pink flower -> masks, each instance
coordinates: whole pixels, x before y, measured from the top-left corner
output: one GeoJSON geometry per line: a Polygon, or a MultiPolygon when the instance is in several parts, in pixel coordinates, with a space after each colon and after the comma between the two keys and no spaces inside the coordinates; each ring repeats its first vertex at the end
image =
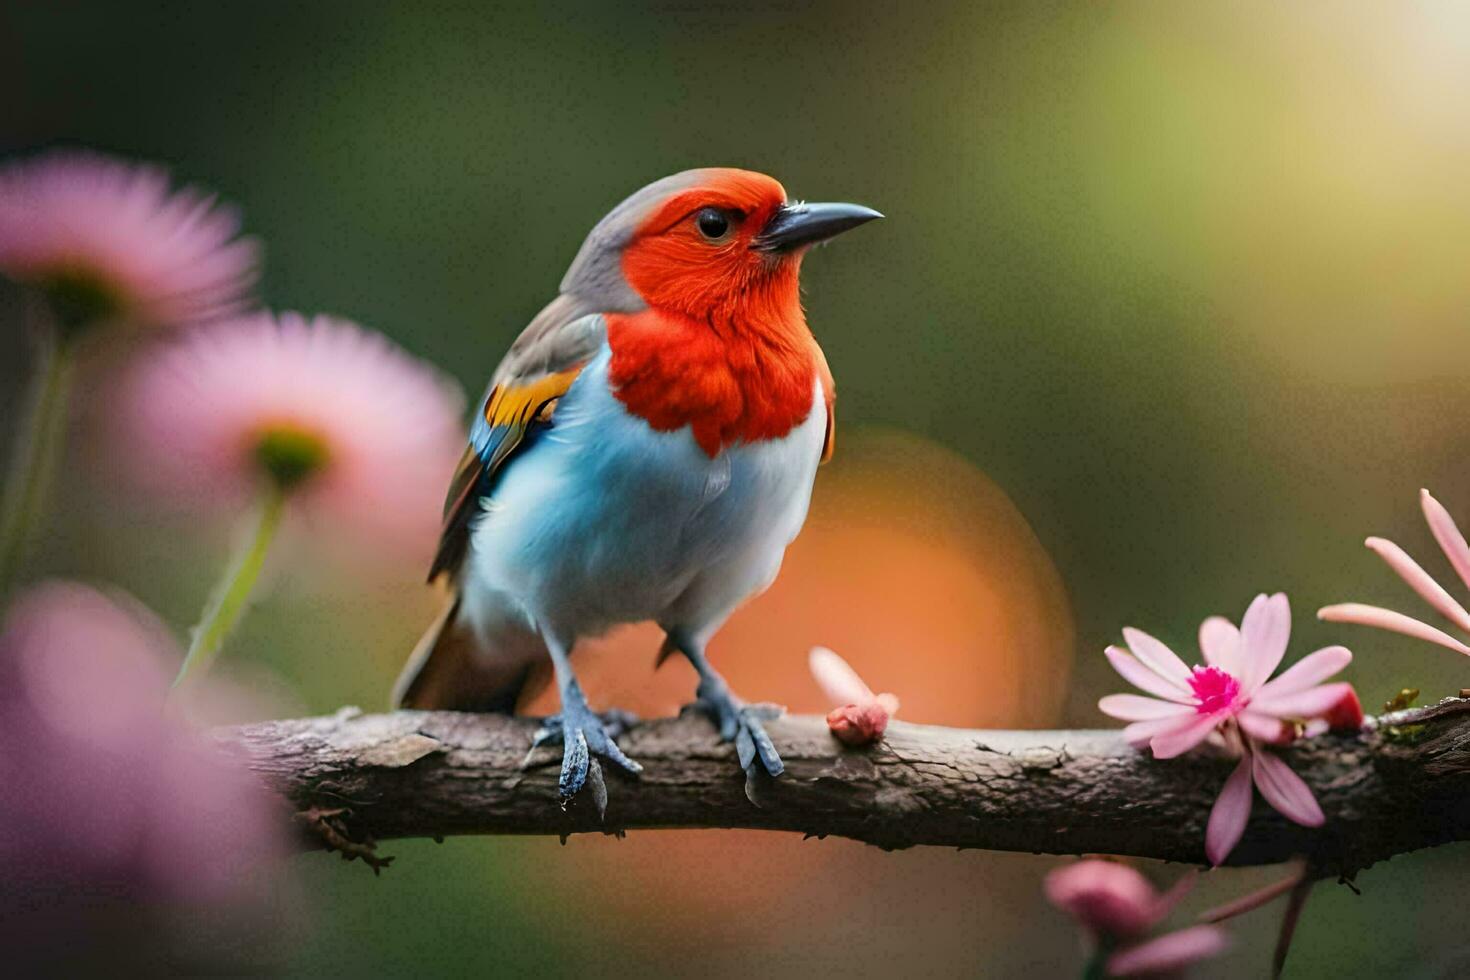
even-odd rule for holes
{"type": "Polygon", "coordinates": [[[1214,864],[1222,862],[1241,837],[1250,812],[1253,782],[1268,802],[1289,819],[1307,826],[1320,826],[1325,820],[1308,786],[1264,746],[1285,744],[1307,733],[1314,724],[1362,722],[1356,696],[1349,683],[1321,683],[1351,662],[1351,652],[1340,646],[1324,648],[1305,657],[1274,679],[1270,678],[1283,659],[1290,634],[1290,608],[1285,594],[1256,596],[1238,628],[1220,616],[1205,620],[1198,639],[1205,664],[1190,667],[1156,638],[1133,628],[1123,630],[1130,652],[1110,646],[1105,653],[1119,674],[1154,697],[1125,694],[1105,696],[1098,705],[1105,713],[1130,722],[1123,734],[1135,747],[1149,746],[1157,759],[1174,758],[1217,734],[1243,757],[1213,808],[1206,837],[1206,853],[1214,864]]]}
{"type": "Polygon", "coordinates": [[[158,943],[162,932],[147,919],[155,905],[183,918],[194,915],[201,903],[218,907],[262,900],[272,881],[259,876],[287,853],[278,804],[250,773],[182,723],[164,714],[164,694],[180,653],[165,629],[142,606],[123,596],[110,597],[78,584],[51,582],[18,597],[0,633],[0,848],[6,884],[0,887],[0,936],[8,949],[52,965],[92,944],[158,943]],[[122,929],[129,915],[144,920],[122,929]]]}
{"type": "Polygon", "coordinates": [[[1050,872],[1043,885],[1048,899],[1054,906],[1072,916],[1086,931],[1094,949],[1109,951],[1105,964],[1107,976],[1121,977],[1147,975],[1178,969],[1221,953],[1229,943],[1224,932],[1215,926],[1196,926],[1150,939],[1144,937],[1164,919],[1192,887],[1194,875],[1185,875],[1170,891],[1160,894],[1136,869],[1110,861],[1087,859],[1050,872]]]}
{"type": "Polygon", "coordinates": [[[1272,596],[1258,595],[1247,610],[1239,629],[1222,617],[1210,617],[1200,627],[1199,642],[1205,664],[1189,667],[1163,643],[1138,629],[1124,628],[1124,636],[1132,653],[1111,645],[1105,653],[1122,677],[1155,697],[1121,694],[1101,698],[1099,708],[1111,716],[1130,722],[1124,734],[1135,746],[1149,745],[1156,758],[1167,759],[1182,754],[1207,739],[1226,721],[1234,720],[1248,736],[1276,745],[1291,741],[1307,721],[1326,715],[1352,694],[1349,683],[1320,684],[1351,662],[1351,652],[1340,646],[1324,648],[1306,656],[1274,680],[1269,679],[1283,659],[1290,633],[1290,607],[1284,593],[1272,596]]]}
{"type": "Polygon", "coordinates": [[[124,383],[119,414],[125,425],[121,443],[140,482],[158,493],[189,501],[239,505],[258,495],[261,486],[276,485],[312,520],[341,520],[351,532],[372,532],[373,547],[396,542],[423,548],[433,541],[444,486],[466,441],[459,419],[464,401],[457,387],[435,370],[382,337],[343,320],[286,313],[253,315],[193,330],[145,358],[124,383]]]}
{"type": "Polygon", "coordinates": [[[1052,871],[1046,877],[1044,887],[1048,900],[1055,906],[1070,915],[1096,936],[1130,939],[1143,935],[1165,918],[1192,886],[1193,876],[1186,876],[1171,892],[1160,894],[1141,873],[1130,866],[1107,860],[1085,859],[1052,871]]]}
{"type": "Polygon", "coordinates": [[[895,696],[887,693],[875,695],[848,663],[836,653],[824,647],[814,647],[809,653],[809,666],[813,676],[828,698],[837,705],[827,716],[827,722],[834,737],[846,744],[855,747],[874,743],[883,736],[891,716],[897,713],[900,704],[895,696]]]}
{"type": "Polygon", "coordinates": [[[259,248],[254,239],[239,238],[240,220],[234,209],[217,206],[213,197],[195,189],[171,190],[168,175],[159,168],[132,164],[90,152],[54,151],[0,168],[0,270],[16,280],[45,288],[66,320],[77,324],[116,317],[153,324],[168,325],[211,319],[245,307],[258,274],[259,248]]]}
{"type": "MultiPolygon", "coordinates": [[[[1356,603],[1331,605],[1318,611],[1321,620],[1373,626],[1437,644],[1462,654],[1470,655],[1470,645],[1429,624],[1392,610],[1356,603]]],[[[1440,585],[1398,545],[1382,538],[1369,537],[1364,544],[1377,554],[1434,609],[1464,633],[1470,634],[1470,613],[1440,585]]],[[[1470,546],[1445,508],[1426,490],[1421,490],[1421,505],[1426,520],[1437,543],[1462,582],[1470,588],[1470,546]]]]}

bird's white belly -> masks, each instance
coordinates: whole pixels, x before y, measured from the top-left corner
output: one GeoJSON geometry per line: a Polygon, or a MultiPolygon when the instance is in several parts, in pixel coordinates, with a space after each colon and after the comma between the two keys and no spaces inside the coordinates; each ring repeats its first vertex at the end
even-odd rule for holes
{"type": "Polygon", "coordinates": [[[689,429],[660,433],[626,411],[608,387],[606,346],[559,403],[553,427],[507,465],[474,531],[464,590],[466,612],[485,629],[513,609],[568,643],[620,623],[648,620],[698,633],[716,628],[741,601],[769,586],[778,570],[785,550],[804,522],[825,433],[825,404],[819,381],[814,387],[812,412],[784,438],[728,448],[712,459],[697,446],[689,429]]]}

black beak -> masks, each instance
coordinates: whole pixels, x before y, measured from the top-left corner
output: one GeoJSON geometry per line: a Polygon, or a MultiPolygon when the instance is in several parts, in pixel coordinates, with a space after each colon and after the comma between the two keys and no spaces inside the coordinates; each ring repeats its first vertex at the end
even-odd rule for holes
{"type": "Polygon", "coordinates": [[[787,252],[802,246],[826,240],[838,234],[883,216],[879,211],[859,205],[844,203],[798,203],[784,205],[771,217],[753,243],[752,248],[772,252],[787,252]]]}

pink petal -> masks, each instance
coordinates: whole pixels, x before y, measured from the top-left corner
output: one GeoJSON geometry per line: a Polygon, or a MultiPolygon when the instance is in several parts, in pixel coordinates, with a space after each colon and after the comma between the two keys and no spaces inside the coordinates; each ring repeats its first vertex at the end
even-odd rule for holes
{"type": "Polygon", "coordinates": [[[1358,624],[1387,630],[1443,646],[1462,654],[1470,655],[1470,647],[1434,627],[1392,610],[1356,603],[1347,603],[1325,607],[1319,610],[1318,618],[1325,621],[1358,624]]]}
{"type": "Polygon", "coordinates": [[[1213,866],[1221,865],[1242,837],[1251,811],[1252,797],[1252,766],[1249,752],[1228,778],[1211,810],[1207,825],[1205,846],[1207,857],[1213,866]]]}
{"type": "Polygon", "coordinates": [[[1279,718],[1249,709],[1236,716],[1238,722],[1247,735],[1262,741],[1274,744],[1284,744],[1290,741],[1294,731],[1279,718]]]}
{"type": "Polygon", "coordinates": [[[1427,522],[1437,542],[1463,582],[1470,588],[1470,547],[1445,508],[1425,489],[1421,489],[1421,505],[1427,522]]]}
{"type": "Polygon", "coordinates": [[[816,646],[809,652],[809,668],[813,677],[831,703],[837,706],[852,704],[864,704],[875,699],[873,693],[856,672],[843,658],[828,648],[816,646]]]}
{"type": "Polygon", "coordinates": [[[1192,718],[1187,717],[1173,727],[1154,736],[1150,743],[1155,759],[1167,759],[1176,757],[1193,748],[1205,740],[1214,730],[1220,719],[1218,712],[1205,715],[1197,715],[1192,718]]]}
{"type": "Polygon", "coordinates": [[[1380,556],[1390,568],[1406,582],[1435,609],[1461,629],[1470,632],[1470,614],[1401,548],[1393,542],[1378,537],[1369,537],[1365,542],[1366,546],[1380,556]]]}
{"type": "Polygon", "coordinates": [[[1180,717],[1168,717],[1138,721],[1124,727],[1122,734],[1131,746],[1139,749],[1146,748],[1156,735],[1176,729],[1181,725],[1180,717]]]}
{"type": "Polygon", "coordinates": [[[893,694],[885,692],[876,695],[876,703],[886,711],[890,716],[896,715],[899,709],[900,705],[899,699],[893,694]]]}
{"type": "Polygon", "coordinates": [[[1284,594],[1278,593],[1272,596],[1258,595],[1243,617],[1241,629],[1241,651],[1242,671],[1240,677],[1243,693],[1248,696],[1254,693],[1274,672],[1282,660],[1289,640],[1291,624],[1289,602],[1284,594]]]}
{"type": "Polygon", "coordinates": [[[1286,719],[1310,719],[1324,716],[1342,701],[1353,689],[1347,682],[1336,682],[1293,693],[1272,696],[1258,695],[1252,702],[1249,710],[1286,719]]]}
{"type": "Polygon", "coordinates": [[[1148,634],[1131,627],[1125,627],[1122,632],[1129,648],[1142,663],[1164,678],[1176,684],[1183,690],[1187,690],[1190,669],[1176,654],[1160,641],[1148,634]]]}
{"type": "Polygon", "coordinates": [[[1189,703],[1190,699],[1183,690],[1165,679],[1143,665],[1130,654],[1116,646],[1109,646],[1104,652],[1115,670],[1127,681],[1142,690],[1168,700],[1180,703],[1189,703]]]}
{"type": "Polygon", "coordinates": [[[1110,957],[1107,963],[1108,976],[1120,977],[1153,975],[1180,970],[1193,963],[1219,955],[1228,947],[1229,941],[1225,932],[1217,926],[1197,925],[1180,930],[1123,950],[1110,957]]]}
{"type": "Polygon", "coordinates": [[[1175,718],[1194,713],[1194,709],[1188,705],[1130,694],[1116,694],[1103,697],[1098,703],[1100,710],[1112,717],[1127,721],[1143,721],[1156,719],[1175,718]]]}
{"type": "Polygon", "coordinates": [[[1240,672],[1240,630],[1232,623],[1223,617],[1215,616],[1206,619],[1201,625],[1199,632],[1199,645],[1205,661],[1208,665],[1219,667],[1226,672],[1238,677],[1240,672]]]}
{"type": "Polygon", "coordinates": [[[1346,647],[1332,646],[1311,653],[1293,665],[1279,676],[1263,685],[1257,693],[1256,700],[1303,691],[1341,671],[1352,659],[1352,654],[1346,647]]]}
{"type": "Polygon", "coordinates": [[[1289,766],[1268,750],[1259,749],[1250,753],[1253,760],[1253,777],[1255,784],[1269,804],[1289,819],[1304,826],[1317,827],[1325,824],[1325,817],[1309,788],[1289,766]]]}

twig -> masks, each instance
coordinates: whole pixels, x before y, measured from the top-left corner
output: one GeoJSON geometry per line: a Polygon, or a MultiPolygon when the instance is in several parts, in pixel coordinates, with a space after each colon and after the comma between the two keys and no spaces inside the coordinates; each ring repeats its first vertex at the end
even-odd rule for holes
{"type": "Polygon", "coordinates": [[[391,856],[379,856],[376,852],[376,842],[371,839],[356,841],[352,839],[341,818],[350,811],[349,807],[329,808],[312,807],[295,813],[295,817],[311,833],[316,835],[327,850],[340,852],[344,861],[361,860],[371,868],[376,876],[395,859],[391,856]]]}

